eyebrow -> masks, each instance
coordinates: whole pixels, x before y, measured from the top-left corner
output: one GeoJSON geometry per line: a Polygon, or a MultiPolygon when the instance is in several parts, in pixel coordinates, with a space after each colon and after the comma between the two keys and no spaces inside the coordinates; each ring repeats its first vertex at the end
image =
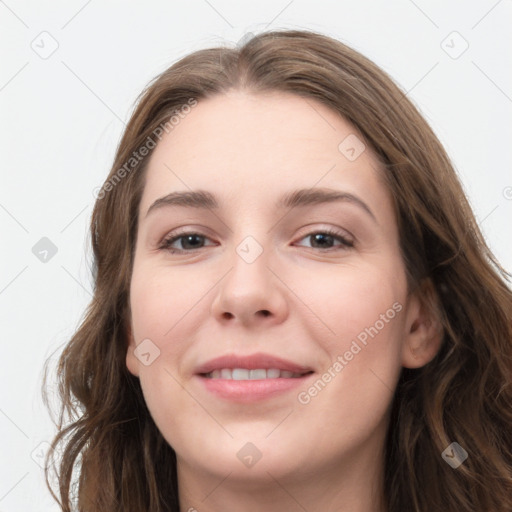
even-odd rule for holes
{"type": "MultiPolygon", "coordinates": [[[[276,208],[286,209],[338,202],[348,202],[360,207],[376,222],[376,218],[372,211],[364,201],[355,195],[347,192],[326,188],[310,188],[308,189],[300,189],[289,192],[281,197],[276,203],[276,208]]],[[[148,209],[146,217],[153,211],[164,207],[175,206],[202,209],[219,209],[219,203],[213,194],[204,190],[191,190],[187,191],[178,191],[172,192],[154,201],[148,209]]]]}

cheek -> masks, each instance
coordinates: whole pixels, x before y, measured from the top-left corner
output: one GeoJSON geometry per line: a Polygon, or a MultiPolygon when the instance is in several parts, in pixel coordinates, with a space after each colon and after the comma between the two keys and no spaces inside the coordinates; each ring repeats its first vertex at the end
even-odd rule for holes
{"type": "Polygon", "coordinates": [[[306,410],[330,410],[332,415],[349,428],[349,423],[355,430],[376,425],[385,413],[392,398],[401,367],[401,355],[405,324],[406,279],[402,267],[397,264],[385,269],[381,266],[355,269],[342,269],[336,273],[331,273],[329,279],[308,278],[303,284],[304,288],[310,290],[310,303],[322,322],[322,326],[310,330],[309,335],[314,338],[326,356],[319,377],[310,388],[301,390],[298,400],[306,410]],[[326,335],[325,324],[330,328],[326,335]],[[348,421],[347,414],[352,418],[348,421]]]}
{"type": "Polygon", "coordinates": [[[387,339],[387,344],[391,343],[400,344],[401,321],[406,297],[406,284],[405,275],[401,266],[390,259],[390,265],[378,265],[344,266],[336,269],[326,268],[325,273],[317,271],[313,273],[304,272],[294,278],[295,282],[294,291],[303,298],[314,313],[317,320],[308,322],[313,330],[310,335],[320,341],[326,351],[332,355],[349,350],[352,341],[358,339],[363,345],[371,339],[387,339]]]}
{"type": "Polygon", "coordinates": [[[180,383],[179,363],[186,351],[186,337],[179,335],[180,329],[193,314],[193,306],[197,301],[198,290],[186,285],[179,272],[165,272],[155,267],[140,265],[134,267],[130,290],[131,319],[133,335],[136,345],[149,338],[158,355],[149,365],[138,363],[140,381],[145,400],[152,417],[160,431],[172,446],[176,442],[172,434],[179,430],[176,411],[187,409],[188,418],[201,417],[201,410],[195,410],[194,402],[189,400],[180,383]]]}
{"type": "Polygon", "coordinates": [[[359,345],[368,357],[375,352],[375,356],[386,351],[394,352],[401,346],[402,316],[404,296],[387,283],[364,283],[358,282],[349,287],[349,291],[333,300],[335,306],[331,306],[330,316],[335,334],[329,342],[329,351],[348,351],[355,345],[359,345]]]}
{"type": "Polygon", "coordinates": [[[172,338],[173,332],[178,325],[193,309],[201,292],[200,279],[192,280],[184,275],[178,270],[162,269],[158,267],[150,268],[141,265],[134,268],[130,292],[130,300],[133,331],[136,343],[145,338],[150,338],[162,349],[166,348],[163,341],[172,338]]]}
{"type": "Polygon", "coordinates": [[[182,387],[181,363],[190,346],[190,335],[199,324],[201,315],[205,315],[204,306],[201,300],[211,286],[210,280],[200,278],[197,273],[195,279],[191,279],[190,269],[167,268],[135,262],[130,288],[130,302],[132,331],[134,340],[137,345],[144,340],[150,340],[158,355],[149,365],[138,363],[139,377],[146,402],[156,423],[164,435],[174,431],[176,415],[172,412],[186,408],[191,417],[204,413],[190,398],[182,387]]]}

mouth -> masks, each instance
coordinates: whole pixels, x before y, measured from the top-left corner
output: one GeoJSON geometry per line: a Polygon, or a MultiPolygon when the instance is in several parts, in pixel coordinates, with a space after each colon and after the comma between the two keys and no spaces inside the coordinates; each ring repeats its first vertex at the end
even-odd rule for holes
{"type": "Polygon", "coordinates": [[[224,368],[219,370],[217,369],[206,374],[202,374],[205,378],[214,379],[221,379],[241,381],[254,380],[262,380],[282,378],[285,379],[299,378],[306,374],[312,373],[311,372],[301,373],[293,372],[286,370],[281,370],[277,368],[265,369],[229,368],[224,368]]]}
{"type": "Polygon", "coordinates": [[[314,372],[311,368],[283,359],[266,354],[255,354],[250,356],[227,355],[210,361],[199,367],[196,372],[206,390],[214,395],[223,399],[238,402],[250,402],[267,399],[290,390],[304,383],[305,379],[309,378],[314,372]]]}

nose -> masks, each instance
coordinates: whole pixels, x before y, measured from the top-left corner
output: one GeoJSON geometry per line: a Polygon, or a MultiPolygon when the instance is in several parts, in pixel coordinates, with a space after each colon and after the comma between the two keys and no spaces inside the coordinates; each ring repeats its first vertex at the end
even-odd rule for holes
{"type": "Polygon", "coordinates": [[[283,322],[288,315],[288,303],[286,297],[286,287],[278,277],[276,270],[271,267],[268,255],[270,251],[264,250],[252,237],[248,237],[248,243],[242,242],[233,252],[230,259],[230,269],[216,288],[216,293],[211,306],[211,313],[220,323],[231,323],[246,326],[256,326],[260,325],[269,326],[283,322]]]}

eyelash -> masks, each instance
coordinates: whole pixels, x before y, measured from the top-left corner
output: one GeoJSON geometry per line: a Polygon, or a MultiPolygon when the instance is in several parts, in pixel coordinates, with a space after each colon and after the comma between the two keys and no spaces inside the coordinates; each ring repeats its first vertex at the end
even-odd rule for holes
{"type": "MultiPolygon", "coordinates": [[[[173,254],[194,252],[193,248],[188,250],[172,248],[171,245],[176,241],[187,236],[196,235],[204,238],[208,238],[207,236],[197,232],[191,231],[183,231],[185,232],[176,233],[169,237],[166,237],[161,243],[158,249],[167,251],[173,254]]],[[[341,242],[341,244],[338,248],[342,250],[346,250],[353,247],[354,243],[346,238],[342,233],[333,229],[328,228],[321,230],[313,231],[303,236],[300,240],[318,234],[328,235],[341,242]]],[[[336,249],[336,247],[333,247],[325,249],[311,248],[323,253],[328,252],[336,249]]],[[[203,247],[199,247],[201,250],[203,247]]]]}

